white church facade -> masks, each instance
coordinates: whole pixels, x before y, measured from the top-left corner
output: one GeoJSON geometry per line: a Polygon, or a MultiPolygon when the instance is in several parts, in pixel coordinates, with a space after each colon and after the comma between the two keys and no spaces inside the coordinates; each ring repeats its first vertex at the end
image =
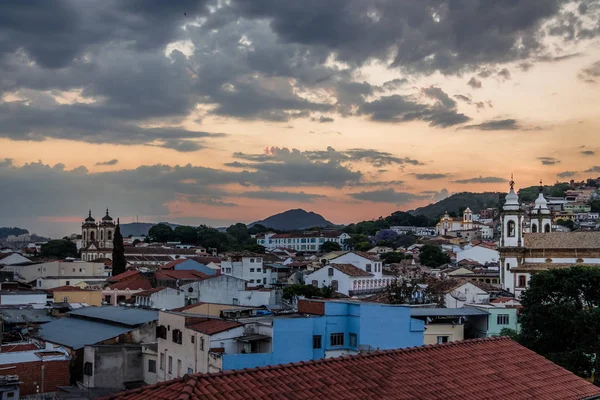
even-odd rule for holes
{"type": "Polygon", "coordinates": [[[92,216],[90,210],[88,216],[82,224],[82,244],[81,257],[82,261],[92,261],[101,258],[105,258],[112,259],[112,253],[114,234],[116,225],[113,219],[109,214],[109,210],[107,208],[106,213],[98,224],[92,216]]]}
{"type": "Polygon", "coordinates": [[[503,288],[515,294],[515,298],[519,298],[529,285],[529,280],[533,274],[555,268],[568,268],[573,266],[582,265],[600,266],[600,232],[596,231],[576,232],[551,232],[552,217],[541,189],[531,214],[530,232],[523,232],[524,213],[517,195],[514,190],[514,181],[511,179],[509,192],[500,217],[501,229],[501,235],[499,245],[501,272],[500,277],[503,288]]]}

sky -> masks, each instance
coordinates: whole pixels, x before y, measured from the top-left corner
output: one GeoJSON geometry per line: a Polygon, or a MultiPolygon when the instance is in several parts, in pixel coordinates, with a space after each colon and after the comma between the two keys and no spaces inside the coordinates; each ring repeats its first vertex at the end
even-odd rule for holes
{"type": "Polygon", "coordinates": [[[600,176],[600,0],[269,0],[191,1],[49,0],[32,4],[18,0],[3,0],[0,19],[0,226],[19,226],[42,235],[59,236],[77,231],[89,209],[99,218],[107,207],[120,221],[169,222],[223,226],[238,222],[248,223],[295,207],[317,212],[338,224],[375,218],[435,202],[459,191],[506,191],[513,172],[517,187],[600,176]]]}

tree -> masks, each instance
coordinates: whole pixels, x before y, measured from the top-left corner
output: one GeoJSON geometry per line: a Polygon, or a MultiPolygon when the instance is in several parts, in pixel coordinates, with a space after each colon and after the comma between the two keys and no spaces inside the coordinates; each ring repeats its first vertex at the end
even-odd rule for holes
{"type": "Polygon", "coordinates": [[[403,260],[405,259],[405,257],[403,253],[397,252],[387,252],[389,253],[384,253],[380,255],[380,258],[384,264],[398,263],[403,260]]]}
{"type": "Polygon", "coordinates": [[[378,231],[375,237],[375,242],[379,245],[384,245],[391,246],[396,241],[398,237],[398,233],[393,230],[389,229],[383,229],[378,231]]]}
{"type": "Polygon", "coordinates": [[[132,246],[135,246],[140,243],[142,242],[138,239],[135,239],[132,244],[134,245],[132,246]]]}
{"type": "Polygon", "coordinates": [[[126,261],[124,251],[124,247],[123,238],[120,229],[120,225],[121,224],[117,223],[113,239],[112,262],[112,272],[113,276],[123,273],[126,269],[126,261]]]}
{"type": "Polygon", "coordinates": [[[575,228],[574,221],[570,219],[561,219],[563,218],[556,220],[557,225],[565,226],[571,230],[575,230],[573,229],[575,228]]]}
{"type": "Polygon", "coordinates": [[[245,246],[244,249],[245,250],[255,253],[260,254],[264,254],[265,252],[265,247],[260,245],[256,243],[250,243],[245,246]]]}
{"type": "Polygon", "coordinates": [[[589,379],[595,370],[594,382],[597,386],[600,382],[600,342],[599,338],[600,326],[600,269],[592,267],[578,266],[566,269],[552,269],[532,275],[529,288],[524,292],[521,302],[523,309],[520,315],[521,326],[520,341],[523,345],[580,376],[589,379]]]}
{"type": "Polygon", "coordinates": [[[417,238],[411,233],[406,233],[408,234],[399,235],[394,244],[398,247],[404,247],[406,248],[417,242],[417,238]]]}
{"type": "Polygon", "coordinates": [[[324,253],[328,253],[334,251],[340,251],[341,249],[341,247],[339,243],[334,242],[330,241],[326,241],[321,247],[321,251],[324,253]]]}
{"type": "Polygon", "coordinates": [[[226,232],[234,238],[239,244],[243,245],[250,241],[250,235],[248,229],[246,225],[242,223],[237,223],[227,228],[226,232]]]}
{"type": "Polygon", "coordinates": [[[74,258],[78,256],[78,253],[76,244],[69,240],[63,239],[56,240],[51,240],[41,246],[41,257],[49,257],[62,259],[70,257],[74,258]]]}
{"type": "Polygon", "coordinates": [[[442,251],[441,247],[433,245],[424,245],[421,249],[419,258],[421,264],[434,268],[436,268],[440,266],[451,262],[450,257],[442,251]]]}
{"type": "Polygon", "coordinates": [[[282,297],[287,300],[291,299],[295,296],[303,296],[309,299],[315,297],[322,297],[322,291],[318,287],[311,285],[296,284],[294,285],[290,285],[283,288],[283,293],[282,297]]]}
{"type": "Polygon", "coordinates": [[[164,243],[170,241],[174,238],[173,230],[170,226],[166,224],[161,223],[151,227],[148,232],[148,236],[151,242],[159,242],[164,243]]]}
{"type": "Polygon", "coordinates": [[[591,211],[594,212],[600,212],[600,200],[593,200],[589,202],[589,204],[591,207],[591,211]]]}
{"type": "Polygon", "coordinates": [[[387,288],[388,299],[390,304],[411,304],[413,301],[413,297],[418,289],[417,283],[414,279],[410,282],[400,277],[396,277],[387,288]]]}
{"type": "Polygon", "coordinates": [[[198,233],[196,227],[186,226],[177,226],[173,231],[173,235],[174,239],[182,243],[189,244],[196,244],[198,240],[198,233]]]}
{"type": "Polygon", "coordinates": [[[354,234],[346,241],[346,245],[350,248],[354,250],[361,251],[365,251],[369,250],[372,246],[367,236],[363,234],[354,234]]]}

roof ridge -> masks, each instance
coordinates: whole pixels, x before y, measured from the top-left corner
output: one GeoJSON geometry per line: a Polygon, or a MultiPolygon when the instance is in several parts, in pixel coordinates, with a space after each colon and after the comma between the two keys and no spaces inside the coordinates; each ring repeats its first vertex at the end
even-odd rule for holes
{"type": "Polygon", "coordinates": [[[356,359],[376,357],[384,355],[416,352],[421,351],[449,347],[461,347],[476,343],[499,341],[513,341],[507,336],[498,336],[496,337],[480,338],[444,343],[409,347],[405,348],[384,350],[379,350],[365,354],[350,355],[346,355],[338,357],[326,358],[273,365],[261,367],[247,368],[239,370],[232,370],[209,373],[197,373],[189,376],[201,376],[205,378],[210,378],[223,376],[238,375],[258,371],[270,371],[295,366],[316,365],[326,363],[331,363],[341,360],[356,359]]]}

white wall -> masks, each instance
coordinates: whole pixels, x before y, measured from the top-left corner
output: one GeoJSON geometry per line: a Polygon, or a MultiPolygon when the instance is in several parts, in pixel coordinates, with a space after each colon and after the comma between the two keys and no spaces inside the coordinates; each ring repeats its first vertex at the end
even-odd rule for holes
{"type": "Polygon", "coordinates": [[[242,279],[226,275],[221,275],[206,280],[195,282],[182,286],[181,289],[192,302],[202,302],[224,304],[232,304],[243,306],[259,306],[273,304],[275,297],[272,290],[246,290],[246,281],[242,279]]]}
{"type": "Polygon", "coordinates": [[[221,272],[224,274],[233,276],[247,281],[249,287],[262,285],[269,286],[272,282],[270,269],[265,271],[262,257],[243,257],[241,261],[231,261],[229,260],[221,262],[221,272]]]}
{"type": "Polygon", "coordinates": [[[351,264],[365,271],[372,273],[374,276],[374,278],[382,278],[382,261],[368,259],[351,252],[349,252],[330,260],[330,263],[341,264],[351,264]],[[368,271],[367,266],[370,266],[371,271],[368,271]]]}
{"type": "Polygon", "coordinates": [[[457,262],[462,260],[469,259],[479,262],[480,264],[484,264],[487,262],[494,263],[499,261],[500,257],[498,251],[481,246],[476,246],[457,253],[457,262]]]}
{"type": "Polygon", "coordinates": [[[5,305],[13,305],[36,304],[46,304],[47,298],[47,293],[42,293],[38,294],[36,293],[32,294],[26,293],[21,293],[15,292],[15,294],[0,294],[0,304],[5,305]]]}
{"type": "Polygon", "coordinates": [[[333,280],[338,280],[338,292],[343,294],[348,295],[352,287],[352,278],[338,270],[329,266],[325,266],[305,276],[305,284],[312,285],[315,280],[319,288],[330,286],[333,280]],[[333,271],[333,276],[329,276],[329,271],[330,267],[333,271]]]}
{"type": "Polygon", "coordinates": [[[166,288],[158,292],[153,293],[149,296],[140,297],[136,297],[136,303],[144,306],[169,310],[185,306],[185,292],[181,290],[177,290],[172,288],[166,288]]]}
{"type": "Polygon", "coordinates": [[[485,303],[489,302],[489,294],[483,290],[469,282],[466,283],[449,293],[445,295],[445,304],[447,308],[458,308],[463,307],[466,303],[474,304],[478,304],[485,303]],[[451,295],[451,293],[462,294],[466,296],[466,300],[462,301],[457,299],[451,295]]]}

